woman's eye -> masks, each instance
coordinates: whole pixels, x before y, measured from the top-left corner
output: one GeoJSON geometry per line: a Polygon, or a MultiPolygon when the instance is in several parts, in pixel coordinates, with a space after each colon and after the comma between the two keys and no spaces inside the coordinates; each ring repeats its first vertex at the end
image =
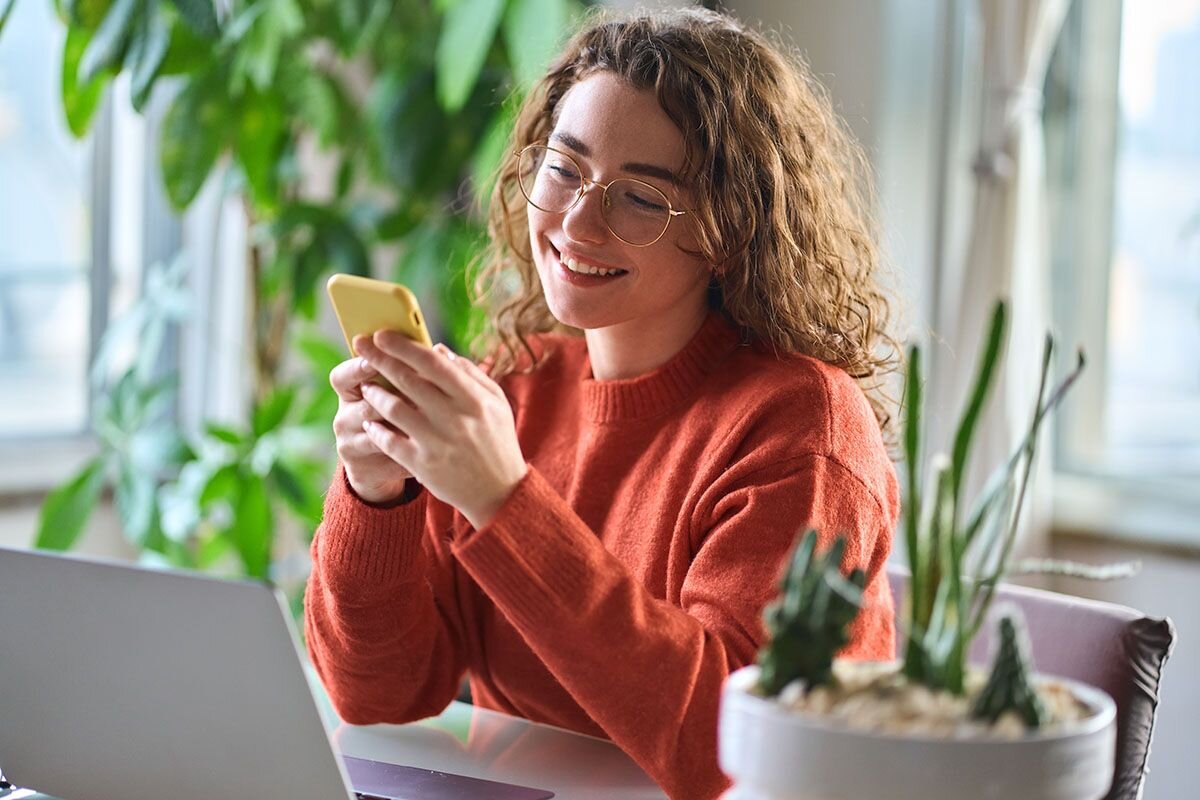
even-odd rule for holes
{"type": "Polygon", "coordinates": [[[578,174],[570,165],[562,163],[551,162],[546,165],[547,170],[557,177],[565,179],[578,180],[578,174]]]}
{"type": "Polygon", "coordinates": [[[633,191],[626,191],[625,196],[626,200],[635,208],[644,211],[659,213],[666,211],[667,207],[663,205],[660,199],[641,193],[633,191]]]}

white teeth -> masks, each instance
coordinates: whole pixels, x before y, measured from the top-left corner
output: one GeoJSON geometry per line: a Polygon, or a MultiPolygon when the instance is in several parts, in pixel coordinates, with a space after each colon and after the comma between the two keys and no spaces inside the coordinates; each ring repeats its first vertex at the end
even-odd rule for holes
{"type": "Polygon", "coordinates": [[[562,262],[570,271],[581,274],[604,276],[615,275],[624,271],[616,269],[605,269],[579,262],[578,260],[568,256],[561,257],[562,262]]]}

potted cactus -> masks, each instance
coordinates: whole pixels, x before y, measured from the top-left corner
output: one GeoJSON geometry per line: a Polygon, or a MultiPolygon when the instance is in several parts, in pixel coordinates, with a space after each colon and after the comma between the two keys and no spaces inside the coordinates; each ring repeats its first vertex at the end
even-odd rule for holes
{"type": "MultiPolygon", "coordinates": [[[[755,664],[733,673],[726,683],[721,706],[720,762],[735,784],[724,800],[825,800],[874,797],[960,798],[973,796],[1057,800],[1093,800],[1107,793],[1113,770],[1115,704],[1104,692],[1072,681],[1030,674],[1023,623],[1015,611],[989,615],[998,583],[1011,572],[1010,558],[1042,424],[1083,370],[1083,354],[1060,385],[1049,388],[1054,340],[1047,336],[1033,418],[1016,452],[997,468],[968,511],[960,492],[977,422],[993,384],[1006,327],[1006,305],[996,304],[972,390],[956,431],[951,455],[930,458],[928,479],[921,483],[921,364],[919,348],[910,349],[904,405],[905,507],[903,525],[910,580],[899,624],[902,658],[886,663],[841,661],[835,656],[847,640],[847,628],[863,602],[862,571],[840,572],[843,543],[839,538],[823,553],[817,552],[815,530],[804,533],[785,570],[779,597],[764,613],[769,637],[755,664]],[[967,661],[973,639],[999,615],[991,666],[967,661]]],[[[1040,562],[1038,569],[1103,579],[1129,573],[1130,564],[1098,569],[1060,562],[1040,562]]]]}

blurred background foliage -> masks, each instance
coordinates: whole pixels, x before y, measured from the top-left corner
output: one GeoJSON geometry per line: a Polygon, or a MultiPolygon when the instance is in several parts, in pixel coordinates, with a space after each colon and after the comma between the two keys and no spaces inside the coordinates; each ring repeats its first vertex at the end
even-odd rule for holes
{"type": "MultiPolygon", "coordinates": [[[[344,343],[328,340],[315,323],[325,277],[332,272],[372,273],[408,284],[423,298],[436,335],[463,351],[479,321],[467,294],[466,268],[484,241],[484,223],[473,201],[490,191],[489,177],[503,156],[514,109],[582,11],[578,0],[216,0],[54,0],[67,34],[62,53],[62,107],[70,129],[79,138],[87,134],[107,88],[120,73],[128,73],[135,110],[142,111],[158,92],[170,99],[161,123],[160,174],[171,204],[185,210],[210,179],[241,201],[250,233],[244,265],[250,304],[246,334],[252,389],[249,418],[236,424],[208,422],[198,434],[181,431],[171,411],[178,376],[161,373],[161,351],[189,310],[186,251],[175,263],[152,267],[138,306],[109,329],[92,372],[100,453],[46,498],[35,544],[51,549],[70,549],[105,490],[110,488],[127,536],[146,562],[272,579],[284,513],[312,537],[334,461],[331,419],[337,406],[326,373],[345,356],[344,343]],[[131,364],[117,363],[122,347],[136,351],[131,364]]],[[[13,3],[46,0],[0,0],[0,32],[13,3]]]]}

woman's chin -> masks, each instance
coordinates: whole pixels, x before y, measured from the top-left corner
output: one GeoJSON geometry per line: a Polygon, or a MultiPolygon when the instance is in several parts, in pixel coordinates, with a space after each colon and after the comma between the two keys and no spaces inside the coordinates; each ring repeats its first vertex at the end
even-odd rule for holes
{"type": "Polygon", "coordinates": [[[614,323],[611,314],[608,310],[584,307],[576,303],[565,303],[552,297],[547,297],[547,305],[553,317],[562,325],[582,330],[601,328],[606,327],[614,323]]]}

